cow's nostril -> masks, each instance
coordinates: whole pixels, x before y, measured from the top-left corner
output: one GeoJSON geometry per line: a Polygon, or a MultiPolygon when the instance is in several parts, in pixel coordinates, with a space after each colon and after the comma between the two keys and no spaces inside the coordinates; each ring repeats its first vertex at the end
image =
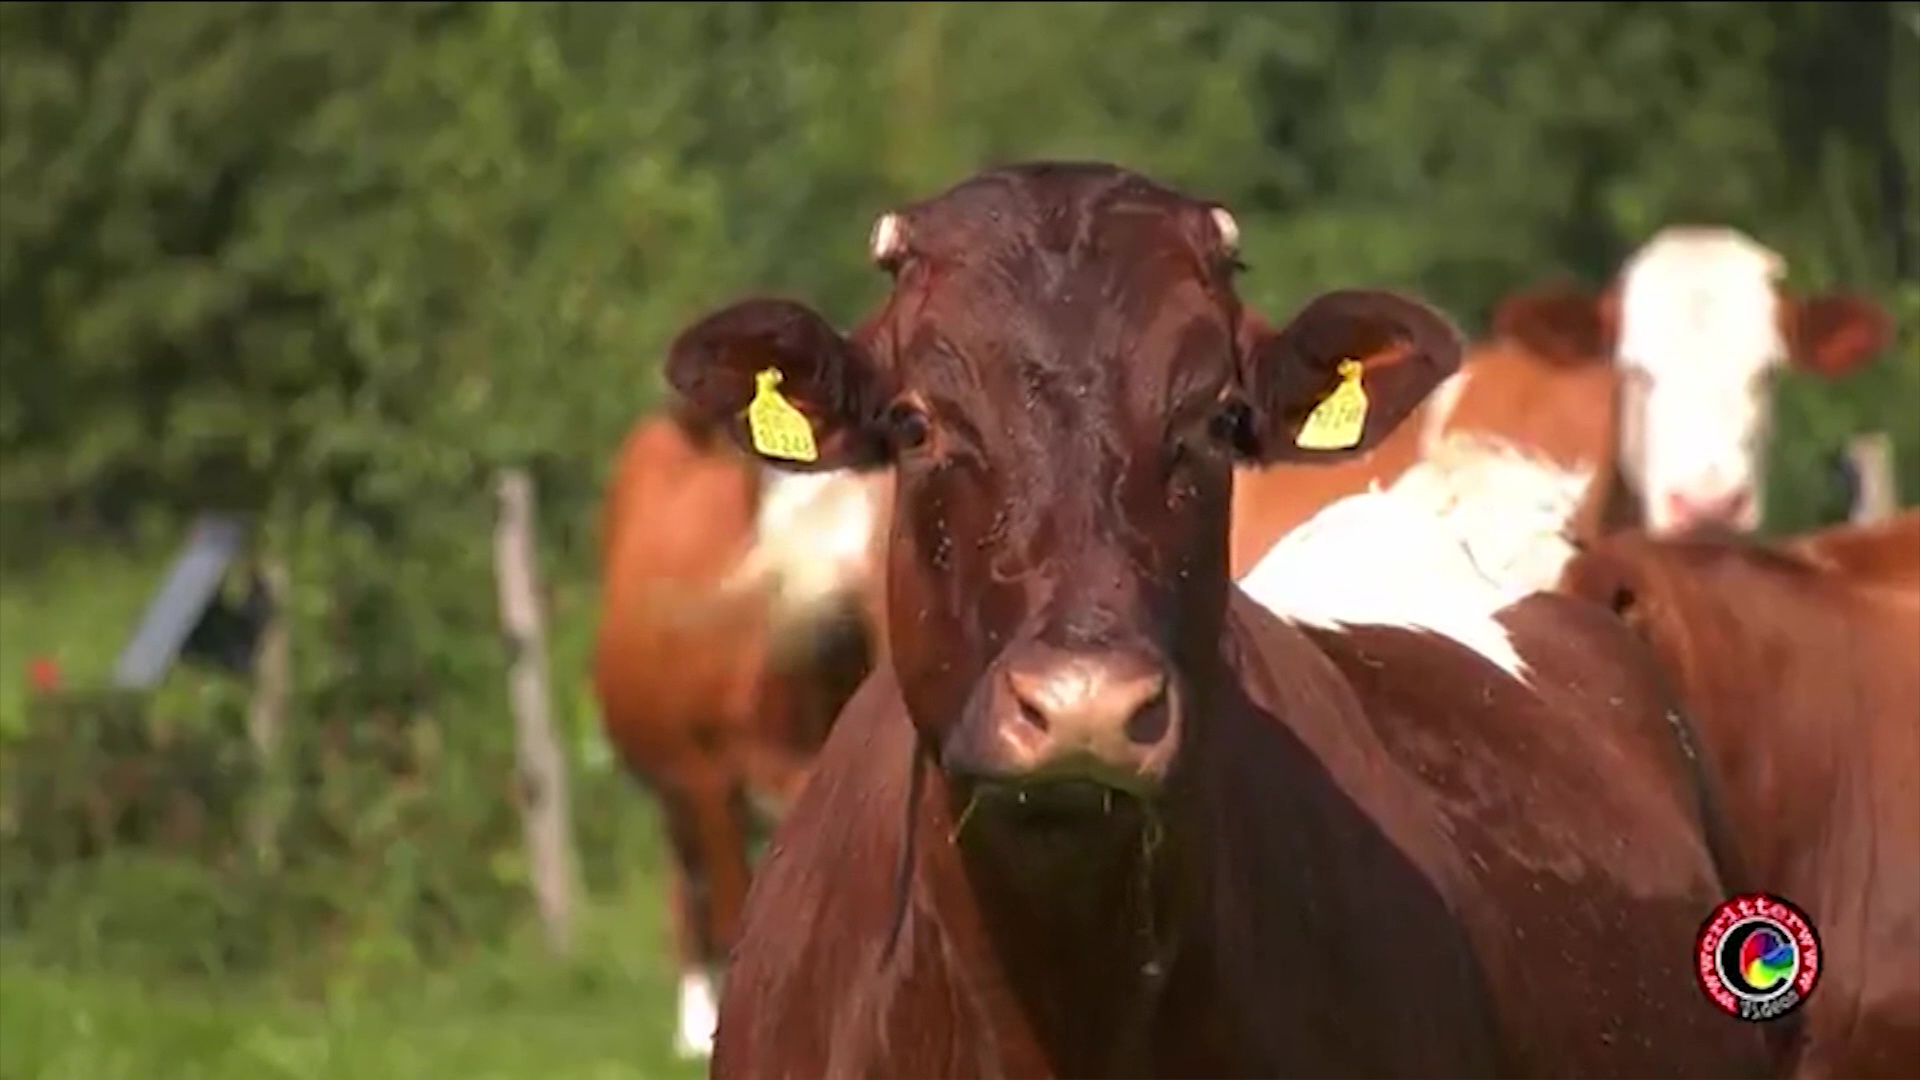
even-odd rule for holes
{"type": "Polygon", "coordinates": [[[1021,699],[1017,702],[1021,718],[1040,732],[1047,732],[1050,728],[1050,724],[1044,712],[1029,701],[1021,699]]]}
{"type": "Polygon", "coordinates": [[[1125,733],[1128,739],[1136,744],[1151,745],[1165,737],[1170,723],[1170,711],[1168,695],[1162,690],[1140,706],[1128,719],[1125,726],[1125,733]]]}

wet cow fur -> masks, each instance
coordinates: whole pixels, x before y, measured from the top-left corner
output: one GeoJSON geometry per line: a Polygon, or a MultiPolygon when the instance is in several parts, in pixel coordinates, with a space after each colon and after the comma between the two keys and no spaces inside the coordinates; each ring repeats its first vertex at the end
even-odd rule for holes
{"type": "Polygon", "coordinates": [[[1760,1068],[1757,1033],[1713,1010],[1690,979],[1692,936],[1721,891],[1703,842],[1697,802],[1642,652],[1609,615],[1555,596],[1525,602],[1506,617],[1538,683],[1520,682],[1451,641],[1397,629],[1308,630],[1265,613],[1227,579],[1228,508],[1234,463],[1347,457],[1295,448],[1294,437],[1346,358],[1361,360],[1371,405],[1359,451],[1378,444],[1458,362],[1459,337],[1430,307],[1376,290],[1328,292],[1276,329],[1240,306],[1233,287],[1232,222],[1225,212],[1109,165],[1043,164],[993,170],[880,222],[874,254],[895,280],[882,310],[849,339],[793,301],[746,300],[701,319],[675,341],[668,377],[694,410],[741,433],[756,370],[775,366],[823,450],[807,468],[896,466],[886,582],[890,655],[844,711],[755,882],[721,1006],[713,1076],[1726,1075],[1760,1068]]]}
{"type": "Polygon", "coordinates": [[[1882,524],[1835,527],[1770,547],[1726,536],[1665,540],[1630,533],[1610,538],[1575,560],[1566,571],[1565,590],[1617,610],[1647,640],[1672,678],[1691,732],[1732,822],[1722,866],[1731,886],[1781,895],[1806,911],[1821,936],[1823,974],[1802,1009],[1779,1026],[1792,1061],[1789,1075],[1814,1077],[1911,1076],[1920,1064],[1920,511],[1908,511],[1882,524]]]}

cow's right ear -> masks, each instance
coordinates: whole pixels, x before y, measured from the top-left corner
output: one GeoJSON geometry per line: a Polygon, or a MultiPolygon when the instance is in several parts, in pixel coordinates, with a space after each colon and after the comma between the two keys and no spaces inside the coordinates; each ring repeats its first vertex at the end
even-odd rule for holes
{"type": "Polygon", "coordinates": [[[1617,343],[1619,325],[1618,292],[1611,287],[1598,294],[1578,286],[1554,285],[1512,293],[1496,307],[1490,324],[1493,336],[1511,341],[1541,359],[1557,364],[1568,365],[1610,362],[1617,343]]]}
{"type": "Polygon", "coordinates": [[[867,350],[838,332],[812,308],[788,300],[761,298],[742,301],[708,315],[679,334],[670,347],[666,370],[667,381],[684,399],[687,411],[726,430],[738,445],[771,466],[800,472],[869,468],[885,464],[887,449],[878,420],[888,399],[884,373],[867,350]]]}

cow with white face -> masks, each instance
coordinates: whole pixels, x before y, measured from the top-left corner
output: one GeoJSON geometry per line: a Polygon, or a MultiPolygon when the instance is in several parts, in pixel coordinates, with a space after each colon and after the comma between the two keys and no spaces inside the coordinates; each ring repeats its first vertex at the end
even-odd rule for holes
{"type": "Polygon", "coordinates": [[[1619,459],[1624,480],[1642,496],[1647,527],[1661,533],[1712,523],[1751,532],[1762,521],[1765,457],[1770,439],[1773,379],[1788,358],[1824,374],[1837,374],[1865,357],[1875,318],[1857,299],[1826,297],[1801,302],[1782,294],[1783,258],[1732,229],[1675,228],[1662,233],[1630,259],[1623,270],[1616,362],[1623,376],[1619,459]],[[1789,337],[1807,321],[1818,334],[1796,353],[1789,337]]]}
{"type": "MultiPolygon", "coordinates": [[[[1523,364],[1537,372],[1533,381],[1562,379],[1572,388],[1573,366],[1612,363],[1615,401],[1583,405],[1616,410],[1613,423],[1601,427],[1616,443],[1610,452],[1581,448],[1613,465],[1616,505],[1610,525],[1638,525],[1661,536],[1708,526],[1750,532],[1763,522],[1766,455],[1770,444],[1775,378],[1787,365],[1831,378],[1847,374],[1888,345],[1893,321],[1873,300],[1847,293],[1800,297],[1784,288],[1785,259],[1736,229],[1678,225],[1659,232],[1628,259],[1614,281],[1599,294],[1559,288],[1523,293],[1504,301],[1494,319],[1496,337],[1531,353],[1523,364]]],[[[1448,426],[1502,430],[1498,417],[1463,415],[1472,411],[1499,412],[1499,405],[1475,408],[1473,383],[1496,373],[1470,360],[1461,378],[1467,383],[1448,426]]],[[[1564,393],[1553,407],[1539,391],[1529,395],[1528,424],[1575,424],[1575,418],[1543,415],[1588,396],[1590,385],[1564,393]]],[[[1495,395],[1508,405],[1523,396],[1508,386],[1495,395]]]]}

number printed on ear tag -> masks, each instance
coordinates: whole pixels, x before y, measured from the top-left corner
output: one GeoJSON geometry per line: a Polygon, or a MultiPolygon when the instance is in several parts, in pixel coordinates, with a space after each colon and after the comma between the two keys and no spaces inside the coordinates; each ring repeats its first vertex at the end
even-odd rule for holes
{"type": "Polygon", "coordinates": [[[747,419],[753,446],[758,453],[770,457],[806,462],[817,461],[818,453],[811,422],[776,389],[784,376],[776,369],[769,368],[756,374],[754,396],[747,409],[747,419]]]}
{"type": "Polygon", "coordinates": [[[1325,450],[1348,449],[1358,444],[1364,431],[1368,402],[1362,383],[1363,365],[1354,359],[1340,361],[1337,370],[1341,381],[1311,412],[1296,435],[1296,445],[1302,449],[1325,450]]]}

